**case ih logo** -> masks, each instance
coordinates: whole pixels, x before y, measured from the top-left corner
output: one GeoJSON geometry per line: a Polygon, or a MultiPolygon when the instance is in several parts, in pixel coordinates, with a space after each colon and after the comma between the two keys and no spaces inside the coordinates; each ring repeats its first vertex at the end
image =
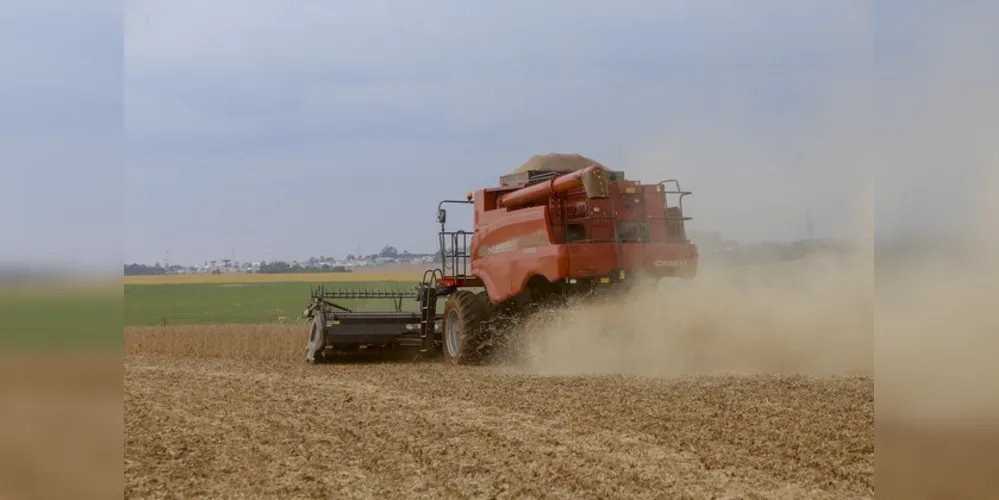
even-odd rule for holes
{"type": "Polygon", "coordinates": [[[659,267],[679,267],[683,266],[688,262],[684,259],[677,260],[657,260],[653,261],[653,266],[658,268],[659,267]]]}
{"type": "Polygon", "coordinates": [[[518,239],[512,239],[493,245],[484,245],[479,247],[478,254],[481,256],[496,254],[516,250],[518,246],[518,239]]]}
{"type": "Polygon", "coordinates": [[[547,245],[549,242],[547,233],[543,231],[539,231],[529,235],[511,239],[492,245],[481,245],[478,249],[478,255],[483,256],[490,255],[523,249],[547,245]]]}

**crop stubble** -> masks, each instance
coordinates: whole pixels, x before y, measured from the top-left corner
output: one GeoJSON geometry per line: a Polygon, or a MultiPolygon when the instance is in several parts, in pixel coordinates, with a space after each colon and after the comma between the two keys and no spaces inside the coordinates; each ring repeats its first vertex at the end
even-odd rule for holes
{"type": "Polygon", "coordinates": [[[394,498],[470,496],[642,497],[861,497],[874,495],[873,381],[870,377],[742,376],[643,378],[618,375],[540,376],[510,365],[466,368],[427,364],[356,362],[315,367],[303,366],[304,328],[290,326],[128,327],[125,333],[125,494],[138,497],[179,494],[379,497],[394,498]]]}
{"type": "Polygon", "coordinates": [[[117,388],[122,373],[120,351],[101,349],[88,352],[79,351],[34,353],[4,352],[0,357],[0,433],[0,498],[109,498],[117,494],[117,461],[122,444],[123,430],[117,388]]]}
{"type": "MultiPolygon", "coordinates": [[[[930,274],[933,266],[902,267],[880,279],[881,287],[893,286],[893,300],[878,303],[879,406],[875,441],[874,386],[874,304],[871,263],[818,260],[736,274],[705,271],[693,282],[569,312],[566,318],[541,327],[557,349],[546,366],[461,368],[427,364],[357,363],[316,367],[304,366],[305,324],[125,328],[126,492],[131,496],[181,494],[388,497],[518,496],[595,497],[867,497],[874,493],[874,445],[879,445],[877,491],[885,498],[995,498],[999,488],[999,435],[987,429],[996,409],[990,360],[995,308],[974,299],[975,281],[948,266],[932,290],[906,285],[905,276],[930,274]],[[985,422],[980,428],[966,424],[976,414],[985,422]]],[[[976,267],[979,282],[993,275],[993,268],[976,267]]]]}

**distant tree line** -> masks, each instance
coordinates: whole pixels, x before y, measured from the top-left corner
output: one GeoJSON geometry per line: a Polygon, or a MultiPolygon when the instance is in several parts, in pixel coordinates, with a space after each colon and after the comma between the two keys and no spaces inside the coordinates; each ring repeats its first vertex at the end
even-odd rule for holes
{"type": "MultiPolygon", "coordinates": [[[[359,254],[350,254],[345,257],[345,260],[352,261],[374,260],[378,258],[416,258],[434,255],[438,257],[440,253],[438,250],[435,254],[427,253],[412,253],[407,250],[400,251],[392,245],[385,245],[379,252],[365,255],[359,254]]],[[[319,260],[326,260],[322,256],[319,260]]]]}
{"type": "Polygon", "coordinates": [[[167,274],[169,270],[158,263],[152,266],[144,264],[139,264],[133,263],[124,265],[124,275],[127,276],[161,275],[167,274]]]}
{"type": "Polygon", "coordinates": [[[44,268],[40,268],[26,264],[19,265],[13,264],[0,263],[0,283],[8,284],[13,283],[46,282],[44,281],[62,280],[73,273],[67,269],[62,269],[56,266],[51,266],[44,268]]]}
{"type": "MultiPolygon", "coordinates": [[[[258,269],[251,271],[243,267],[246,272],[254,272],[262,274],[317,273],[328,273],[351,272],[349,267],[330,263],[334,258],[322,255],[318,257],[312,257],[303,262],[296,261],[291,263],[284,261],[261,262],[258,269]]],[[[344,259],[349,262],[366,261],[373,261],[379,258],[400,258],[405,259],[422,258],[433,255],[434,260],[441,260],[440,251],[433,253],[412,253],[407,250],[398,250],[395,246],[386,245],[377,253],[366,255],[349,255],[344,259]]],[[[132,263],[124,265],[124,276],[140,276],[147,275],[152,276],[178,273],[186,271],[183,266],[173,265],[167,267],[159,263],[153,265],[132,263]]],[[[222,269],[217,268],[210,271],[213,275],[223,273],[222,269]]]]}
{"type": "Polygon", "coordinates": [[[261,262],[258,273],[263,274],[282,274],[305,273],[327,273],[350,272],[352,271],[344,266],[325,264],[308,264],[304,265],[297,263],[290,264],[283,261],[274,261],[270,262],[261,262]]]}

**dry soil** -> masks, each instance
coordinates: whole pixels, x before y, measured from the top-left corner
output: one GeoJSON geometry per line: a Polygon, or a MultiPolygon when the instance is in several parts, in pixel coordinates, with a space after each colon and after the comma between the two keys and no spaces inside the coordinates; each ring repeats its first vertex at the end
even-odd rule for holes
{"type": "MultiPolygon", "coordinates": [[[[127,497],[542,498],[866,498],[878,493],[881,498],[999,498],[999,443],[994,331],[999,319],[988,289],[998,268],[978,265],[963,275],[947,264],[929,289],[895,275],[882,273],[878,284],[892,299],[875,301],[870,260],[819,259],[738,272],[703,272],[690,283],[672,283],[607,302],[541,317],[526,330],[547,339],[548,359],[541,364],[456,367],[398,359],[381,362],[347,360],[335,365],[309,366],[304,363],[306,325],[153,327],[124,329],[125,492],[127,497]],[[875,312],[877,316],[878,362],[875,370],[875,312]],[[878,413],[875,417],[875,371],[878,378],[878,413]],[[875,486],[875,443],[879,447],[875,486]]],[[[920,265],[917,274],[924,279],[935,267],[920,265]]]]}
{"type": "Polygon", "coordinates": [[[779,375],[668,377],[605,375],[541,376],[514,366],[456,367],[402,360],[376,362],[362,358],[324,366],[305,366],[303,328],[226,326],[125,329],[125,493],[126,497],[242,496],[370,498],[865,498],[874,493],[874,385],[872,377],[779,375]]]}

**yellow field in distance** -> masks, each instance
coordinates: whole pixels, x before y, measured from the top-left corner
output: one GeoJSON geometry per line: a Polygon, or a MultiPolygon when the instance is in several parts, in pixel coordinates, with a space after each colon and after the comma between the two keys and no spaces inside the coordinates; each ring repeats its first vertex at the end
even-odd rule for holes
{"type": "Polygon", "coordinates": [[[293,281],[318,283],[335,282],[405,281],[416,282],[422,279],[423,271],[401,271],[379,272],[332,273],[259,274],[234,273],[217,275],[203,274],[188,274],[153,276],[124,276],[124,284],[132,285],[147,284],[151,285],[166,284],[228,283],[247,283],[286,282],[293,281]]]}

